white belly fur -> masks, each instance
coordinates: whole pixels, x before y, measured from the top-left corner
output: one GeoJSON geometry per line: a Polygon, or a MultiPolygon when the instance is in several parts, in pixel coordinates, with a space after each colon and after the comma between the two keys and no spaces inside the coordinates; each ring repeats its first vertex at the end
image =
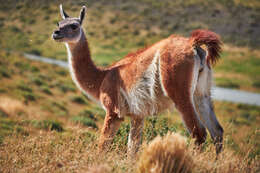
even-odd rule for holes
{"type": "Polygon", "coordinates": [[[120,110],[120,116],[127,114],[142,116],[154,115],[166,109],[173,108],[173,103],[167,95],[161,82],[160,65],[160,53],[158,49],[152,61],[147,70],[144,74],[130,91],[126,92],[124,89],[120,88],[119,104],[120,110]]]}

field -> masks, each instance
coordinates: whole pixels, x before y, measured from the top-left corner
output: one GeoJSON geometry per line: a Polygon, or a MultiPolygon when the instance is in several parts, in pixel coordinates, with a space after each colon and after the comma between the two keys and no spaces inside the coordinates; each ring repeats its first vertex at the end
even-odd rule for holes
{"type": "MultiPolygon", "coordinates": [[[[259,158],[260,154],[260,107],[224,102],[215,102],[214,106],[218,117],[225,130],[224,139],[224,150],[217,160],[212,142],[209,138],[199,153],[194,146],[182,123],[181,118],[176,110],[164,113],[160,116],[147,118],[145,124],[142,148],[135,159],[127,158],[126,153],[127,135],[129,131],[129,119],[125,120],[117,134],[110,152],[98,155],[97,144],[105,113],[97,104],[87,99],[74,85],[67,70],[57,66],[30,61],[23,57],[23,52],[27,52],[57,59],[66,60],[66,51],[64,46],[51,40],[51,33],[56,28],[55,23],[60,19],[58,4],[63,2],[41,1],[22,1],[18,2],[11,0],[1,2],[0,11],[0,48],[0,172],[81,172],[97,169],[101,172],[136,172],[139,168],[137,162],[142,163],[139,159],[147,146],[156,136],[163,136],[170,132],[177,132],[187,138],[188,151],[194,161],[194,167],[192,172],[242,172],[260,172],[259,158]]],[[[191,30],[198,28],[209,28],[222,36],[224,44],[221,59],[215,68],[215,82],[218,86],[255,92],[260,93],[260,46],[259,34],[260,28],[258,23],[260,3],[256,0],[246,1],[208,1],[194,0],[173,2],[166,0],[160,3],[153,0],[134,1],[130,3],[119,0],[110,2],[104,1],[95,2],[90,0],[86,5],[88,7],[86,19],[84,26],[91,48],[94,61],[97,65],[105,66],[123,57],[128,53],[146,45],[151,44],[171,34],[178,34],[188,36],[191,30]],[[203,11],[211,16],[206,16],[203,11]]],[[[83,1],[63,1],[64,7],[69,14],[77,16],[83,1]]]]}

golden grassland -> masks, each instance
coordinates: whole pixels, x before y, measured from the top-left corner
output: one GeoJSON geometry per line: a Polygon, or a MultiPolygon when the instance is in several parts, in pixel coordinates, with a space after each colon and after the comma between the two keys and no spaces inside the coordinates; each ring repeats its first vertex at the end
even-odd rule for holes
{"type": "Polygon", "coordinates": [[[240,157],[227,147],[217,158],[214,152],[214,146],[209,146],[201,151],[192,144],[187,145],[182,136],[173,134],[164,136],[164,140],[157,136],[149,145],[144,145],[136,158],[128,158],[125,152],[125,148],[115,148],[107,153],[99,153],[97,147],[97,141],[88,137],[85,130],[76,130],[69,134],[65,133],[61,134],[55,131],[41,131],[36,134],[30,135],[26,137],[21,135],[14,134],[6,138],[0,149],[1,159],[1,171],[6,172],[89,172],[152,172],[151,170],[158,172],[216,172],[220,173],[239,172],[259,172],[259,160],[255,159],[249,159],[248,154],[240,157]]]}
{"type": "Polygon", "coordinates": [[[224,152],[217,156],[211,151],[215,149],[212,146],[203,151],[199,149],[192,143],[187,146],[187,142],[185,138],[178,134],[173,133],[169,133],[163,137],[156,137],[150,144],[145,146],[144,150],[139,159],[137,170],[140,173],[145,173],[156,172],[167,173],[171,172],[175,173],[206,172],[217,172],[221,173],[240,172],[254,172],[258,171],[259,167],[259,163],[255,160],[250,162],[247,157],[238,158],[229,150],[225,150],[224,152]]]}
{"type": "MultiPolygon", "coordinates": [[[[187,133],[177,112],[167,112],[157,117],[149,117],[145,122],[142,147],[135,158],[128,158],[126,154],[127,135],[129,131],[129,118],[122,124],[114,140],[111,150],[107,153],[98,153],[97,143],[105,112],[95,104],[82,96],[73,84],[67,71],[57,66],[30,61],[18,54],[11,54],[7,52],[1,51],[0,68],[1,75],[0,100],[0,172],[84,172],[88,170],[92,172],[136,172],[143,168],[147,170],[155,164],[149,165],[147,160],[143,159],[151,150],[156,152],[154,147],[158,149],[157,153],[161,153],[160,150],[164,150],[167,157],[162,154],[158,158],[166,159],[165,163],[172,165],[169,169],[174,167],[176,160],[171,158],[179,157],[178,152],[189,156],[192,166],[191,172],[242,172],[259,172],[260,134],[259,128],[260,120],[260,107],[252,106],[222,102],[215,102],[216,113],[225,130],[224,145],[224,151],[216,158],[213,142],[208,138],[206,142],[200,149],[196,149],[187,133]],[[187,138],[185,143],[182,137],[173,135],[165,135],[170,132],[179,133],[187,138]],[[166,136],[162,139],[155,136],[166,136]]],[[[154,155],[154,162],[157,163],[154,155]]]]}

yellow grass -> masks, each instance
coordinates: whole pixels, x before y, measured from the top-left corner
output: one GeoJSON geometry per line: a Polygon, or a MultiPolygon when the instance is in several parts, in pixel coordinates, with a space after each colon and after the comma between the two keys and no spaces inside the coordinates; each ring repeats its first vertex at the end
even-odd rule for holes
{"type": "Polygon", "coordinates": [[[118,170],[122,166],[128,166],[128,172],[131,172],[131,167],[126,165],[131,164],[124,153],[115,150],[108,153],[98,153],[96,145],[96,141],[88,141],[82,132],[76,132],[72,135],[66,134],[60,135],[55,132],[46,132],[42,131],[38,134],[27,137],[22,137],[12,136],[7,138],[0,148],[0,172],[74,172],[84,172],[88,171],[93,173],[96,172],[103,172],[108,171],[110,172],[111,168],[118,170]]]}
{"type": "Polygon", "coordinates": [[[164,137],[156,137],[147,147],[146,145],[143,152],[139,160],[138,173],[154,173],[152,172],[160,173],[166,173],[170,172],[174,173],[197,172],[205,173],[209,172],[222,173],[239,173],[243,172],[246,173],[255,172],[259,171],[260,167],[259,160],[255,159],[250,161],[247,155],[243,157],[239,157],[229,150],[225,149],[220,155],[216,155],[214,151],[214,146],[209,146],[203,151],[199,150],[192,142],[187,148],[186,141],[183,137],[178,134],[171,133],[173,134],[168,134],[164,137]]]}
{"type": "Polygon", "coordinates": [[[130,159],[126,156],[125,152],[118,148],[106,153],[99,153],[97,147],[97,140],[88,140],[82,131],[71,134],[68,133],[60,134],[56,132],[49,132],[41,131],[36,135],[31,135],[27,137],[13,135],[7,138],[0,147],[0,172],[78,172],[101,173],[112,172],[174,172],[178,173],[182,172],[221,173],[249,173],[258,172],[260,167],[259,160],[248,161],[247,156],[239,157],[231,152],[230,150],[226,149],[217,157],[215,154],[213,146],[206,147],[205,151],[198,150],[192,143],[187,146],[185,138],[177,134],[167,134],[164,138],[157,137],[141,150],[140,149],[141,156],[134,159],[130,159]]]}
{"type": "Polygon", "coordinates": [[[90,167],[87,172],[90,173],[106,173],[111,172],[111,170],[109,166],[107,165],[95,165],[97,166],[90,167]]]}
{"type": "Polygon", "coordinates": [[[145,148],[139,160],[139,165],[138,172],[141,173],[150,173],[154,172],[159,173],[167,173],[171,172],[182,173],[186,173],[191,172],[193,163],[191,156],[188,152],[186,144],[186,140],[181,135],[172,133],[173,134],[168,134],[164,137],[163,138],[158,136],[147,146],[145,148]]]}
{"type": "Polygon", "coordinates": [[[9,97],[0,97],[0,109],[6,113],[11,116],[12,115],[14,115],[18,113],[26,111],[25,110],[25,105],[21,102],[17,100],[13,99],[12,99],[9,97]]]}
{"type": "MultiPolygon", "coordinates": [[[[163,159],[158,162],[158,168],[166,168],[173,169],[176,165],[183,166],[188,169],[191,164],[191,172],[213,172],[217,173],[224,172],[250,172],[255,173],[260,172],[259,149],[259,134],[260,111],[259,107],[223,102],[214,102],[216,113],[225,131],[224,136],[224,150],[216,160],[215,148],[208,136],[206,144],[199,151],[188,138],[186,145],[185,139],[179,135],[173,134],[169,134],[162,138],[157,137],[146,146],[147,140],[151,140],[154,134],[163,135],[168,131],[177,131],[186,136],[184,128],[181,124],[181,118],[177,112],[165,114],[159,117],[157,122],[153,124],[149,120],[145,123],[143,143],[145,147],[139,151],[136,158],[132,159],[127,158],[126,151],[127,127],[121,128],[121,133],[117,135],[117,139],[114,143],[113,148],[107,153],[98,153],[97,147],[98,139],[103,122],[102,111],[93,103],[87,100],[87,104],[81,105],[71,101],[70,97],[81,95],[78,91],[69,91],[64,93],[55,85],[58,83],[66,83],[71,80],[70,75],[62,76],[57,73],[60,69],[54,66],[41,64],[36,62],[32,63],[26,60],[22,61],[41,69],[36,74],[32,74],[28,69],[20,74],[19,68],[12,64],[6,64],[14,73],[11,78],[1,78],[0,111],[4,112],[9,116],[0,116],[0,172],[93,172],[136,172],[141,169],[137,166],[144,165],[144,169],[149,170],[147,160],[156,160],[165,156],[169,155],[169,158],[177,158],[181,160],[186,159],[190,161],[186,166],[186,162],[180,162],[183,164],[172,164],[171,160],[163,159]],[[72,122],[70,119],[84,109],[91,111],[93,115],[97,118],[96,122],[99,128],[98,130],[78,125],[72,122]],[[38,96],[36,101],[30,101],[26,103],[19,93],[17,88],[17,81],[22,81],[32,89],[34,94],[38,96]],[[63,132],[51,131],[50,130],[35,126],[34,122],[40,122],[43,120],[56,120],[61,123],[64,130],[63,132]],[[49,95],[42,93],[39,87],[30,81],[30,77],[38,77],[43,73],[46,79],[42,78],[54,95],[49,95]],[[53,109],[54,103],[58,103],[66,108],[68,112],[65,114],[59,114],[60,109],[53,109]],[[55,78],[56,80],[49,81],[49,78],[55,78]],[[145,154],[148,150],[151,154],[145,154]]],[[[20,62],[20,57],[16,57],[15,62],[20,62]]],[[[125,120],[129,123],[128,119],[125,120]]]]}

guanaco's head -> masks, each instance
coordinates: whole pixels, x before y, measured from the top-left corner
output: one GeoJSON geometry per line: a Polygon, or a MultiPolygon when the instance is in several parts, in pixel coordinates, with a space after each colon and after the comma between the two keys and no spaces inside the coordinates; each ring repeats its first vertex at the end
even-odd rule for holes
{"type": "Polygon", "coordinates": [[[59,42],[63,42],[74,43],[79,41],[82,33],[82,28],[81,26],[83,22],[85,14],[86,8],[87,7],[83,6],[80,12],[80,14],[78,18],[69,17],[69,16],[63,9],[61,4],[60,7],[60,13],[63,19],[59,22],[57,23],[58,27],[58,29],[53,32],[52,37],[55,41],[59,42]]]}

